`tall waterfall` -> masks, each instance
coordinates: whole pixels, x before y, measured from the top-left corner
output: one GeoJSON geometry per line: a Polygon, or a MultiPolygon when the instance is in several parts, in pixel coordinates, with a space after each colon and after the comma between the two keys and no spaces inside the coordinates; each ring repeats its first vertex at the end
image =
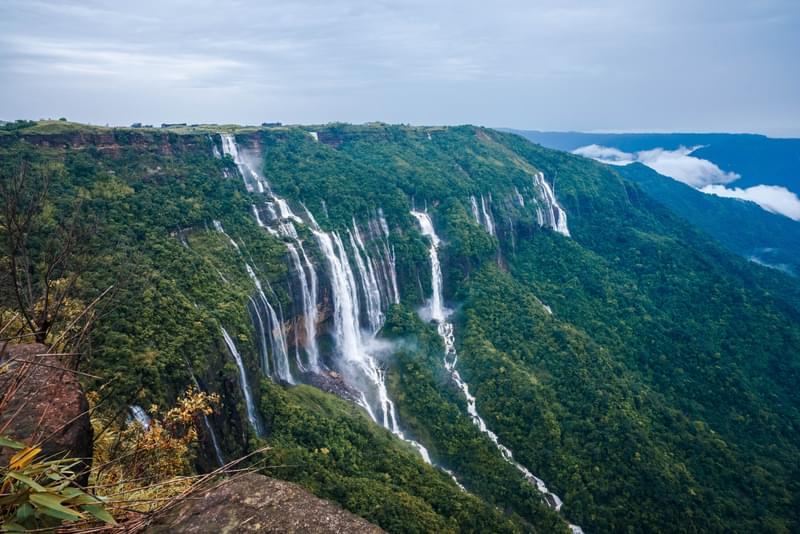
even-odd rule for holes
{"type": "Polygon", "coordinates": [[[478,225],[481,225],[481,220],[476,198],[473,194],[470,198],[471,211],[478,225]]]}
{"type": "Polygon", "coordinates": [[[353,220],[353,231],[348,231],[349,238],[353,254],[355,258],[365,302],[366,306],[366,313],[370,331],[377,332],[383,324],[384,318],[382,307],[382,298],[381,291],[376,278],[373,265],[369,260],[364,244],[357,226],[355,220],[353,220]],[[363,259],[362,254],[367,257],[367,264],[363,259]]]}
{"type": "Polygon", "coordinates": [[[291,260],[299,282],[301,293],[305,339],[304,347],[306,352],[309,369],[315,372],[319,372],[319,352],[316,338],[317,334],[316,325],[318,320],[317,297],[317,279],[316,274],[302,246],[302,242],[298,241],[296,246],[290,242],[287,246],[291,260]],[[302,263],[297,247],[302,253],[302,263]]]}
{"type": "MultiPolygon", "coordinates": [[[[221,134],[223,152],[233,159],[248,191],[264,194],[264,210],[269,216],[269,224],[265,223],[257,206],[253,205],[251,209],[258,225],[267,229],[272,235],[285,237],[294,240],[296,246],[302,250],[302,243],[299,239],[294,223],[303,223],[302,219],[294,214],[287,202],[273,193],[267,181],[258,170],[258,162],[240,152],[233,135],[221,134]]],[[[292,384],[295,382],[288,359],[288,347],[283,327],[283,315],[281,309],[278,314],[265,295],[261,283],[250,266],[246,264],[247,270],[257,289],[257,299],[251,299],[253,323],[259,338],[259,347],[264,373],[274,372],[277,377],[292,384]],[[269,356],[266,352],[266,338],[268,336],[272,354],[273,366],[269,366],[269,356]]],[[[316,274],[304,251],[303,255],[309,272],[307,280],[305,270],[300,265],[296,247],[287,242],[289,254],[295,264],[301,283],[301,288],[306,327],[306,349],[309,365],[317,371],[319,358],[316,342],[316,323],[317,319],[316,302],[316,274]]],[[[303,362],[298,359],[297,366],[300,371],[304,370],[303,362]]],[[[225,232],[216,220],[214,224],[218,231],[225,232]]],[[[238,249],[236,243],[231,239],[234,246],[238,249]]]]}
{"type": "MultiPolygon", "coordinates": [[[[545,180],[543,172],[535,172],[533,176],[533,187],[534,199],[533,206],[535,207],[537,223],[539,227],[547,227],[569,238],[571,233],[568,228],[566,211],[561,207],[556,198],[552,186],[545,180]]],[[[496,227],[491,210],[491,194],[486,196],[480,195],[480,200],[474,195],[470,195],[470,206],[473,217],[478,225],[482,226],[490,235],[495,235],[496,227]]],[[[525,200],[518,188],[514,187],[513,193],[517,204],[520,208],[525,208],[525,200]]]]}
{"type": "Polygon", "coordinates": [[[491,196],[488,197],[490,202],[488,210],[487,207],[487,203],[485,197],[481,194],[481,209],[484,220],[484,224],[487,231],[490,235],[495,235],[495,227],[493,219],[491,213],[491,196]]]}
{"type": "MultiPolygon", "coordinates": [[[[512,465],[542,494],[545,501],[551,508],[559,511],[563,503],[559,497],[548,490],[544,482],[515,460],[511,450],[499,442],[497,435],[490,429],[479,414],[477,410],[475,397],[470,393],[468,384],[461,378],[456,368],[458,358],[455,346],[453,325],[447,320],[450,312],[444,307],[442,289],[442,275],[438,252],[441,241],[436,233],[432,222],[428,214],[423,212],[411,211],[412,215],[416,218],[420,226],[422,234],[431,240],[429,251],[431,266],[432,294],[425,311],[428,318],[436,323],[438,332],[445,346],[444,365],[456,385],[463,393],[467,401],[468,412],[473,422],[496,446],[505,460],[512,465]]],[[[569,525],[574,534],[582,533],[581,528],[575,525],[569,525]]]]}
{"type": "Polygon", "coordinates": [[[544,226],[545,224],[555,231],[569,238],[570,234],[567,224],[567,216],[565,211],[558,203],[553,190],[548,182],[546,181],[542,172],[539,172],[534,175],[534,189],[539,191],[541,200],[545,203],[544,210],[539,210],[537,205],[537,216],[539,225],[544,226]]]}
{"type": "Polygon", "coordinates": [[[247,379],[246,372],[243,361],[237,349],[233,340],[223,326],[221,328],[223,337],[231,355],[234,359],[238,369],[240,386],[245,402],[248,421],[249,421],[257,436],[262,436],[263,432],[254,402],[252,393],[247,379]]]}
{"type": "MultiPolygon", "coordinates": [[[[290,383],[295,383],[288,360],[288,349],[283,327],[282,313],[280,318],[264,293],[263,287],[253,268],[245,260],[244,265],[247,272],[256,289],[256,298],[250,297],[251,312],[253,316],[253,322],[259,341],[258,345],[262,368],[265,373],[269,374],[272,367],[279,378],[290,383]],[[267,345],[271,348],[273,366],[270,366],[267,345]]],[[[239,246],[225,231],[220,221],[214,220],[213,225],[217,231],[225,236],[241,256],[241,250],[239,246]]]]}
{"type": "MultiPolygon", "coordinates": [[[[361,392],[362,405],[373,419],[415,447],[427,463],[431,463],[430,457],[426,449],[420,444],[405,437],[399,427],[394,405],[389,397],[385,383],[385,373],[371,353],[376,347],[375,336],[378,330],[371,327],[365,334],[360,327],[360,304],[356,282],[344,245],[338,233],[327,233],[317,230],[313,230],[320,249],[328,264],[334,308],[334,335],[340,368],[350,383],[361,392]]],[[[353,249],[354,254],[358,255],[358,249],[353,249]]]]}
{"type": "Polygon", "coordinates": [[[294,379],[291,372],[288,355],[288,347],[283,329],[283,321],[278,316],[275,310],[266,297],[261,283],[253,269],[249,264],[245,262],[245,267],[257,290],[256,310],[263,325],[271,324],[270,337],[273,363],[275,372],[279,378],[291,384],[295,383],[294,379]],[[261,318],[261,313],[265,310],[269,322],[264,322],[261,318]]]}
{"type": "MultiPolygon", "coordinates": [[[[384,311],[389,301],[399,303],[394,253],[389,244],[389,229],[382,211],[378,209],[377,225],[382,235],[383,256],[380,260],[370,255],[355,221],[347,236],[359,275],[360,286],[356,281],[344,243],[338,233],[322,231],[309,210],[303,206],[316,241],[327,262],[334,309],[334,337],[336,348],[336,364],[351,386],[360,392],[361,404],[373,419],[415,447],[427,463],[432,463],[427,450],[420,444],[405,437],[399,426],[394,405],[387,392],[384,372],[373,355],[380,347],[375,337],[385,320],[384,311]],[[375,266],[378,262],[386,280],[382,287],[375,266]],[[364,309],[359,298],[359,286],[363,295],[364,309]],[[362,331],[362,314],[366,323],[366,332],[362,331]]],[[[251,208],[257,223],[274,234],[286,238],[290,258],[298,275],[305,318],[306,350],[311,370],[319,370],[319,351],[316,343],[317,301],[318,285],[317,276],[299,238],[294,224],[306,224],[302,218],[293,213],[287,201],[274,194],[265,178],[257,170],[258,164],[239,151],[233,135],[221,134],[223,150],[236,164],[248,191],[265,195],[264,209],[269,221],[263,219],[257,205],[251,208]]],[[[256,299],[251,299],[256,330],[270,334],[275,374],[293,384],[282,327],[274,328],[277,319],[251,267],[246,266],[258,290],[256,299]],[[267,310],[268,322],[257,312],[262,307],[267,310]]]]}
{"type": "Polygon", "coordinates": [[[524,198],[516,186],[514,188],[515,197],[519,206],[520,207],[524,207],[525,203],[524,198]]]}
{"type": "Polygon", "coordinates": [[[496,235],[494,220],[491,213],[491,197],[489,194],[488,201],[481,193],[480,198],[480,203],[474,195],[470,196],[470,205],[473,216],[477,224],[481,226],[491,235],[496,235]]]}

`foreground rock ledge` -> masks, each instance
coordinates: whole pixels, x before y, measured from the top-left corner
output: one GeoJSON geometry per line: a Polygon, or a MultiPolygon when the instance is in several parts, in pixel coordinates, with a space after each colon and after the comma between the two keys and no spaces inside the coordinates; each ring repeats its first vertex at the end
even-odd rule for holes
{"type": "MultiPolygon", "coordinates": [[[[39,444],[42,449],[42,458],[65,456],[83,459],[88,469],[92,456],[93,433],[88,410],[89,406],[81,386],[75,374],[64,368],[57,358],[51,355],[46,355],[47,347],[39,344],[8,345],[5,354],[0,355],[0,362],[11,363],[5,373],[0,374],[0,394],[7,395],[6,404],[0,414],[0,428],[6,428],[6,436],[30,445],[39,444]]],[[[17,451],[0,447],[0,462],[7,464],[9,458],[17,451]]],[[[88,473],[80,478],[83,483],[88,473]]]]}
{"type": "Polygon", "coordinates": [[[270,533],[382,533],[381,529],[330,502],[316,497],[298,485],[256,474],[245,474],[226,482],[221,486],[206,491],[187,500],[163,515],[156,518],[147,530],[148,533],[178,533],[182,534],[251,532],[270,533]]]}

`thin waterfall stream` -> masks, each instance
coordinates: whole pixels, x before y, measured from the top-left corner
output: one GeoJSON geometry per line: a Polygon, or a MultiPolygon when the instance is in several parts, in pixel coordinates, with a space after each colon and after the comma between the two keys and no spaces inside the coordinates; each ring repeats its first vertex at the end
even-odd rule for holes
{"type": "MultiPolygon", "coordinates": [[[[552,508],[557,511],[561,509],[563,502],[557,495],[549,491],[544,481],[537,477],[524,466],[514,459],[512,451],[501,443],[496,435],[487,425],[477,411],[476,398],[470,393],[468,384],[461,378],[456,368],[458,358],[455,345],[453,324],[447,320],[451,312],[444,307],[443,298],[442,275],[438,252],[441,241],[436,233],[429,215],[425,212],[414,211],[410,212],[418,221],[422,234],[430,239],[431,243],[429,250],[431,270],[432,294],[425,311],[428,317],[424,317],[436,323],[437,330],[445,345],[444,364],[452,379],[464,395],[467,401],[468,412],[473,422],[496,446],[505,460],[516,468],[543,496],[545,502],[552,508]]],[[[579,526],[570,524],[570,528],[574,534],[582,534],[582,530],[579,526]]]]}

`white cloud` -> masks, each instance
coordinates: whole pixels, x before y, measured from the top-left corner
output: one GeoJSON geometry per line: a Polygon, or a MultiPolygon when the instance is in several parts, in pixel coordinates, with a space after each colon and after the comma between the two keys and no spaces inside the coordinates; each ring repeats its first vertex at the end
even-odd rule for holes
{"type": "Polygon", "coordinates": [[[594,144],[575,149],[573,153],[599,161],[603,163],[614,165],[627,165],[636,161],[634,155],[612,147],[606,147],[594,144]]]}
{"type": "Polygon", "coordinates": [[[731,172],[725,172],[712,162],[704,159],[691,156],[691,153],[699,147],[689,148],[681,147],[676,150],[666,150],[659,148],[636,153],[637,160],[662,174],[673,178],[696,188],[700,188],[710,184],[725,184],[739,179],[741,175],[731,172]]]}
{"type": "Polygon", "coordinates": [[[659,173],[691,186],[704,193],[729,198],[735,198],[754,202],[766,211],[786,216],[794,220],[800,221],[800,198],[794,193],[783,187],[768,185],[759,185],[747,188],[729,188],[724,185],[739,179],[741,175],[731,172],[725,172],[712,162],[691,155],[698,147],[691,148],[681,147],[675,150],[667,150],[660,148],[630,153],[614,148],[593,144],[575,149],[573,153],[594,159],[603,163],[622,166],[637,162],[644,164],[659,173]]]}
{"type": "Polygon", "coordinates": [[[783,215],[800,222],[800,198],[794,193],[783,187],[767,185],[758,185],[744,189],[740,188],[728,188],[723,185],[705,185],[700,191],[722,197],[743,199],[754,202],[767,211],[783,215]]]}
{"type": "Polygon", "coordinates": [[[573,153],[585,156],[611,165],[627,165],[634,162],[639,162],[653,169],[659,173],[697,188],[712,184],[725,184],[739,179],[741,175],[731,172],[725,172],[712,162],[691,155],[698,147],[691,148],[681,147],[675,150],[667,150],[659,148],[632,153],[628,153],[615,148],[593,144],[575,149],[573,153]]]}

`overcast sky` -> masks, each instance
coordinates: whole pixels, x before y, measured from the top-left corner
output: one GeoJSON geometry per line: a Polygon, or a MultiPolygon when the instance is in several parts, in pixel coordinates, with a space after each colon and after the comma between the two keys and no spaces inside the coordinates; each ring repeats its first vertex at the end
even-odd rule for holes
{"type": "Polygon", "coordinates": [[[0,119],[66,117],[71,120],[104,124],[180,122],[259,123],[266,120],[299,123],[386,121],[419,124],[476,124],[546,130],[750,131],[778,135],[800,135],[800,0],[495,0],[491,1],[275,0],[229,2],[197,0],[78,1],[64,0],[0,0],[0,119]]]}

